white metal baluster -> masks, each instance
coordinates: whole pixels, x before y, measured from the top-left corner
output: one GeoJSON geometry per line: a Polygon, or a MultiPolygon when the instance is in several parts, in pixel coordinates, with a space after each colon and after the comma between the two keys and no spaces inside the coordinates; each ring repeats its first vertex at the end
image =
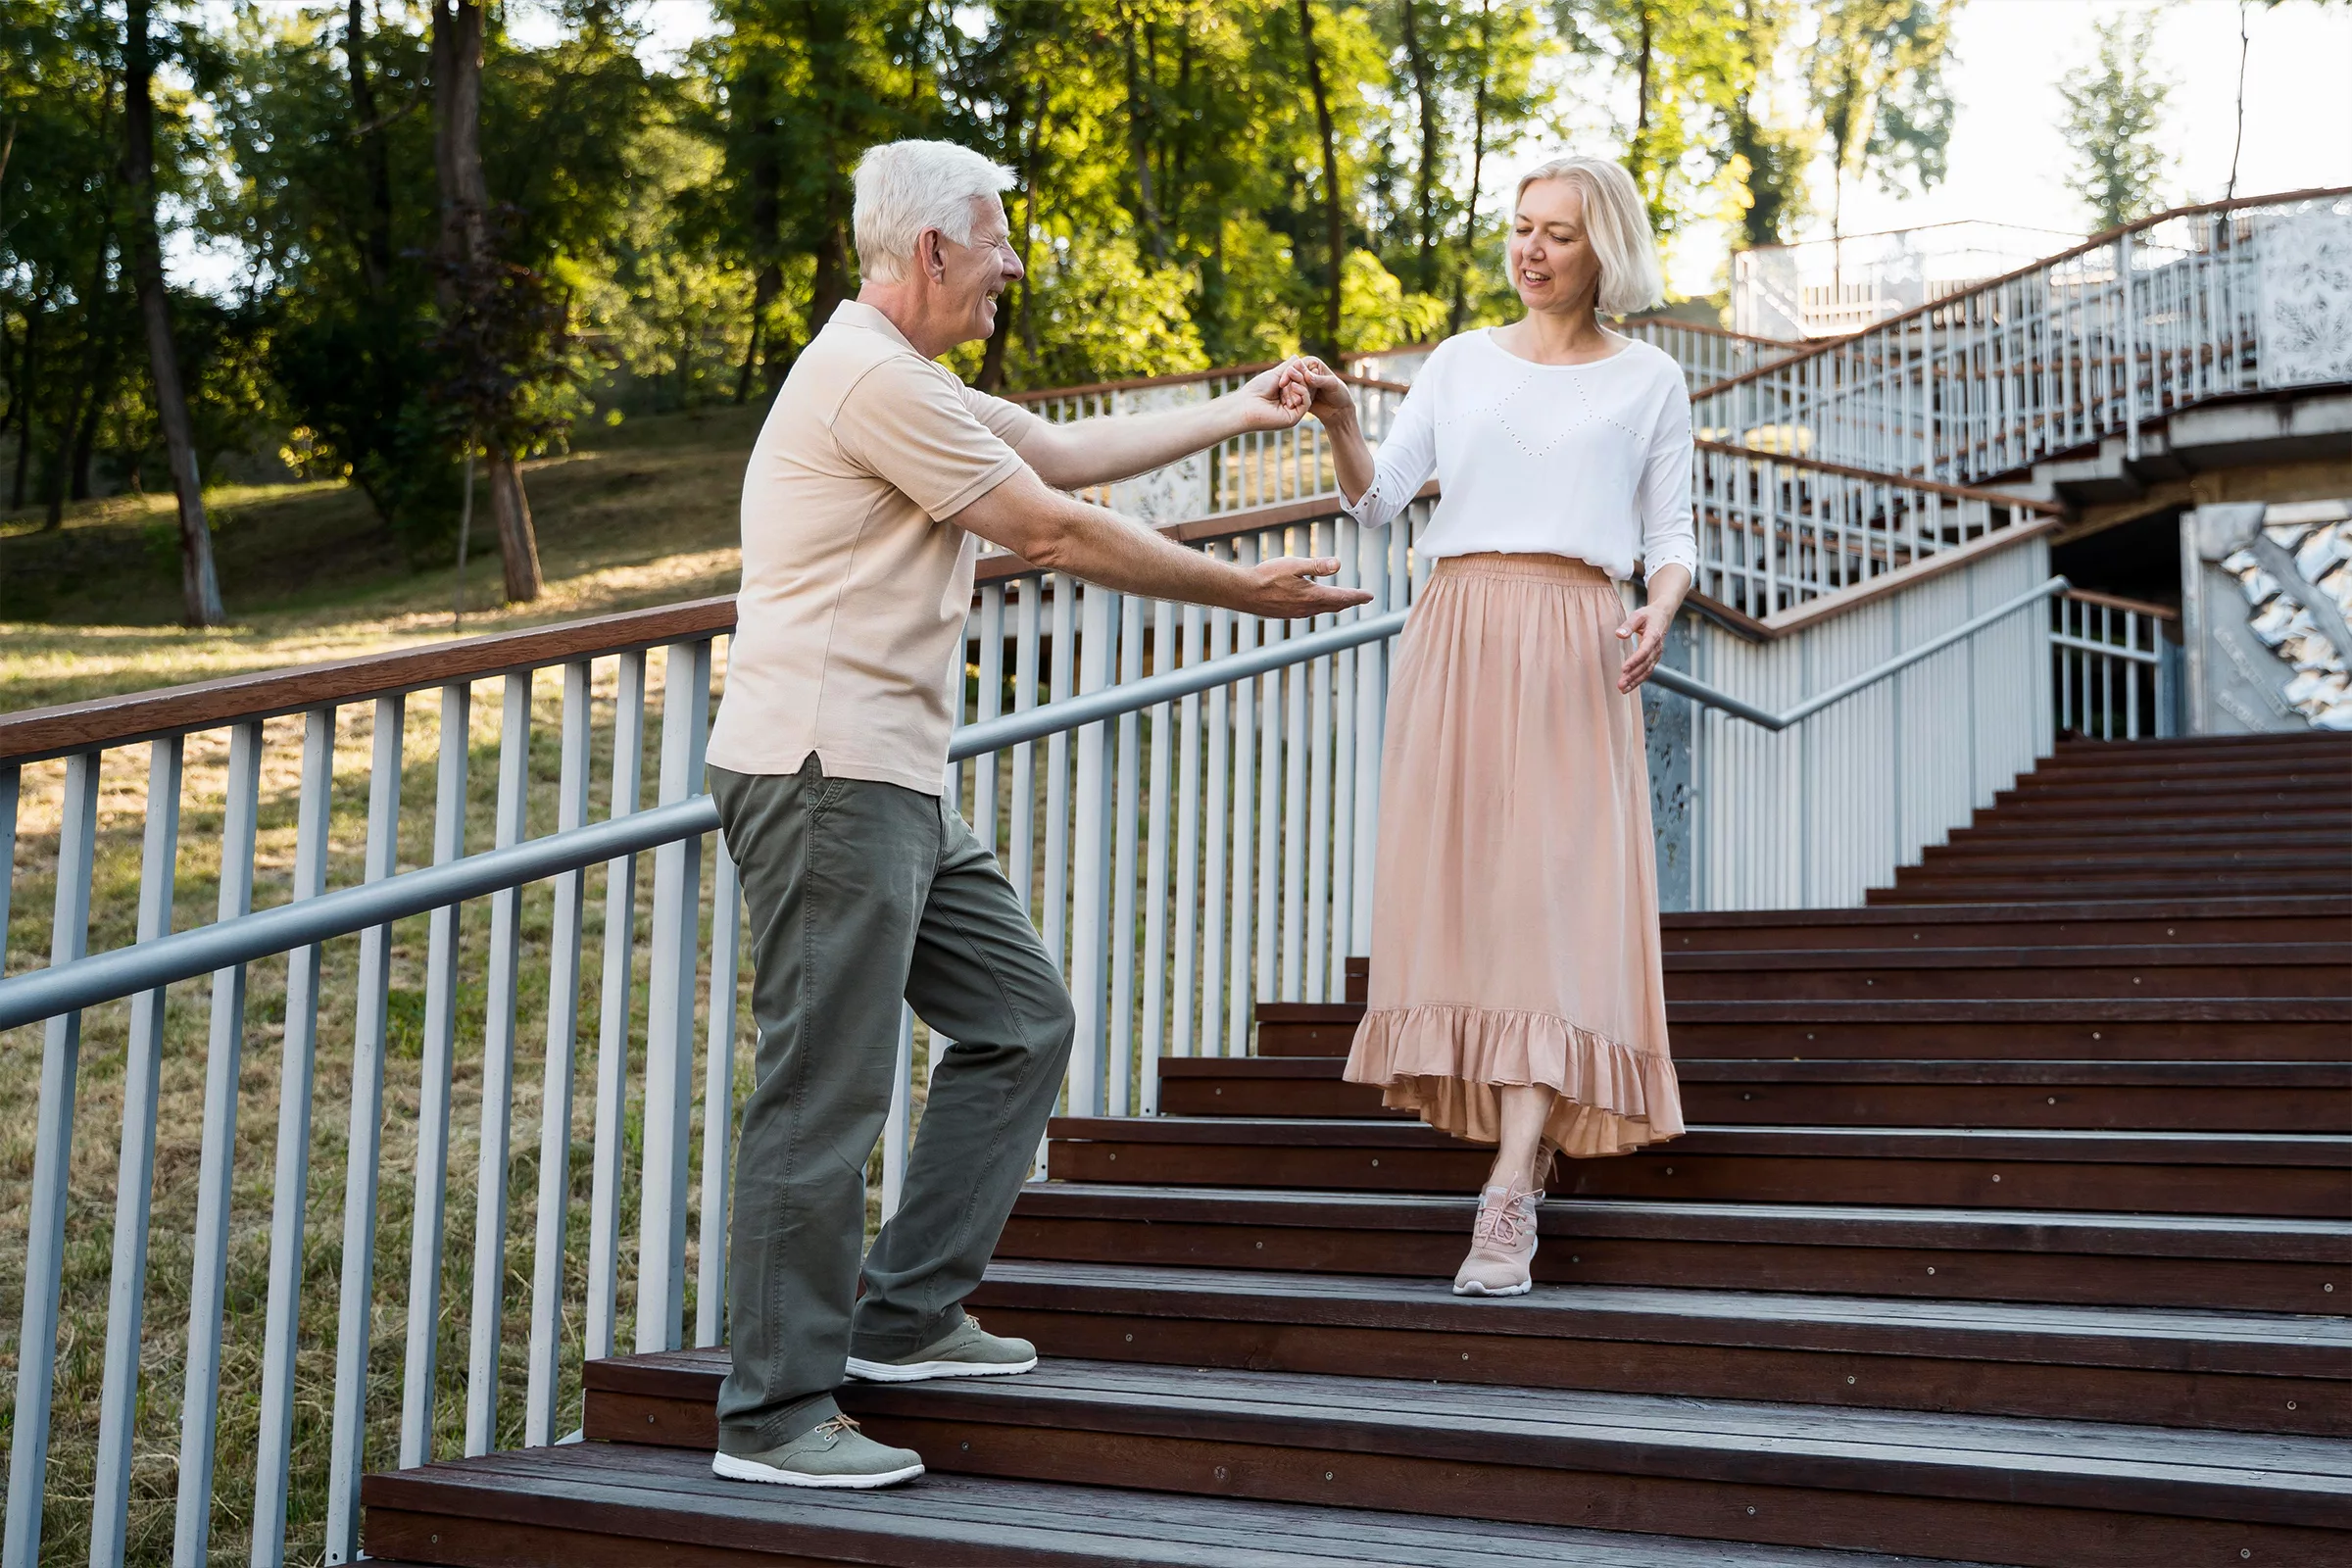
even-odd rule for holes
{"type": "MultiPolygon", "coordinates": [[[[1104,1113],[1105,1034],[1104,1000],[1107,925],[1103,897],[1107,885],[1108,826],[1102,807],[1107,781],[1104,757],[1107,725],[1098,721],[1078,731],[1075,840],[1072,870],[1072,919],[1069,954],[1069,985],[1076,1015],[1076,1039],[1069,1069],[1069,1114],[1084,1116],[1104,1113]]],[[[1077,590],[1084,622],[1079,638],[1076,672],[1080,693],[1099,692],[1110,682],[1111,591],[1088,583],[1077,590]]],[[[1057,646],[1055,662],[1057,674],[1063,662],[1057,646]]]]}
{"type": "MultiPolygon", "coordinates": [[[[698,836],[657,848],[652,921],[636,1336],[638,1352],[676,1348],[682,1341],[695,980],[699,955],[702,839],[698,836]]],[[[711,644],[708,639],[667,645],[664,658],[660,802],[677,804],[698,793],[704,772],[711,644]]]]}
{"type": "MultiPolygon", "coordinates": [[[[6,1568],[35,1568],[39,1554],[61,1295],[64,1229],[67,1209],[81,1017],[78,1011],[50,1018],[45,1025],[30,1208],[28,1217],[7,1512],[3,1526],[6,1568]]],[[[101,753],[92,751],[69,757],[61,808],[51,965],[61,966],[83,956],[87,946],[101,753]]]]}
{"type": "MultiPolygon", "coordinates": [[[[1233,732],[1231,712],[1236,684],[1213,687],[1207,694],[1205,779],[1206,797],[1201,828],[1206,858],[1201,903],[1203,926],[1200,964],[1200,1055],[1223,1055],[1225,960],[1224,946],[1227,900],[1226,877],[1233,833],[1228,805],[1230,774],[1228,753],[1233,732]]],[[[1209,612],[1207,657],[1222,658],[1229,652],[1228,641],[1237,615],[1222,609],[1209,612]]]]}
{"type": "Polygon", "coordinates": [[[912,1136],[911,1107],[912,1046],[915,1017],[910,1007],[903,1004],[896,1047],[892,1096],[884,1125],[883,1135],[880,1217],[886,1224],[898,1211],[903,1196],[905,1176],[912,1136]]]}
{"type": "MultiPolygon", "coordinates": [[[[1010,786],[1007,808],[1011,812],[1008,871],[1025,911],[1030,910],[1037,896],[1035,851],[1035,743],[1023,742],[1011,748],[1010,786]]],[[[1036,706],[1040,651],[1040,601],[1043,577],[1032,576],[1018,580],[1019,596],[1016,630],[1014,711],[1028,711],[1036,706]]]]}
{"type": "MultiPolygon", "coordinates": [[[[320,972],[320,949],[315,944],[289,954],[279,1086],[279,1112],[251,1559],[256,1568],[273,1568],[284,1560],[288,1482],[293,1437],[295,1384],[320,972]]],[[[330,707],[306,713],[292,900],[316,897],[325,890],[336,715],[330,707]]]]}
{"type": "MultiPolygon", "coordinates": [[[[1138,1111],[1151,1116],[1158,1113],[1159,1060],[1165,1047],[1168,954],[1167,867],[1171,812],[1170,790],[1173,755],[1179,743],[1171,725],[1172,706],[1163,702],[1151,710],[1148,823],[1146,829],[1144,908],[1146,919],[1141,1074],[1138,1111]]],[[[1152,673],[1171,673],[1177,666],[1176,606],[1163,599],[1154,604],[1152,638],[1152,673]]]]}
{"type": "MultiPolygon", "coordinates": [[[[1346,907],[1348,953],[1369,954],[1381,753],[1381,727],[1388,655],[1386,643],[1366,643],[1354,651],[1357,662],[1354,700],[1351,833],[1347,850],[1350,858],[1349,898],[1346,907]]],[[[1356,613],[1375,617],[1389,610],[1389,577],[1385,568],[1392,530],[1357,532],[1355,553],[1360,563],[1359,585],[1374,595],[1356,613]],[[1378,554],[1364,561],[1367,541],[1378,554]]]]}
{"type": "MultiPolygon", "coordinates": [[[[373,1298],[372,1291],[391,961],[391,927],[385,924],[365,930],[360,936],[342,1252],[335,1349],[335,1388],[331,1418],[326,1556],[328,1564],[349,1563],[359,1557],[359,1491],[363,1471],[373,1298]]],[[[406,698],[397,695],[376,700],[373,711],[368,834],[362,881],[378,882],[396,873],[406,698]]]]}
{"type": "MultiPolygon", "coordinates": [[[[1322,780],[1316,792],[1316,838],[1310,867],[1310,955],[1309,1001],[1338,1001],[1340,976],[1344,972],[1346,914],[1349,902],[1354,653],[1349,649],[1323,662],[1322,710],[1313,724],[1315,755],[1322,780]]],[[[1336,580],[1341,587],[1355,586],[1354,524],[1343,520],[1335,525],[1334,549],[1342,564],[1336,580]]],[[[1358,618],[1353,611],[1323,618],[1323,625],[1348,624],[1358,618]]]]}
{"type": "MultiPolygon", "coordinates": [[[[2135,740],[2140,738],[2139,697],[2140,682],[2137,670],[2132,662],[2120,662],[2120,671],[2126,686],[2127,724],[2126,738],[2135,740]]],[[[2124,615],[2125,647],[2135,653],[2139,645],[2138,631],[2140,618],[2136,612],[2127,611],[2124,615]]]]}
{"type": "MultiPolygon", "coordinates": [[[[125,1552],[139,1377],[144,1295],[149,1244],[166,992],[161,988],[133,997],[123,1077],[123,1119],[116,1194],[116,1211],[91,1533],[91,1562],[99,1568],[122,1563],[125,1552]]],[[[171,933],[172,921],[184,739],[174,734],[151,744],[136,941],[149,942],[171,933]]]]}
{"type": "MultiPolygon", "coordinates": [[[[1003,706],[1004,612],[1005,585],[993,583],[980,590],[978,680],[976,719],[983,722],[1001,715],[1003,706]]],[[[974,760],[974,777],[972,825],[977,839],[994,855],[998,849],[998,757],[991,754],[974,760]]]]}
{"type": "MultiPolygon", "coordinates": [[[[1307,667],[1307,782],[1304,812],[1306,847],[1304,931],[1305,965],[1301,991],[1303,1001],[1325,1001],[1332,817],[1332,739],[1331,734],[1333,661],[1328,657],[1316,660],[1307,667]]],[[[1329,617],[1318,617],[1314,629],[1320,630],[1329,624],[1329,617]]]]}
{"type": "MultiPolygon", "coordinates": [[[[519,888],[503,888],[491,895],[492,928],[488,957],[476,1191],[476,1208],[464,1449],[468,1457],[489,1451],[495,1442],[499,1360],[502,1342],[514,1077],[519,953],[519,888]]],[[[523,839],[527,803],[532,673],[524,670],[505,677],[493,847],[506,849],[523,839]]]]}
{"type": "MultiPolygon", "coordinates": [[[[214,972],[197,1200],[173,1550],[175,1563],[191,1568],[206,1562],[213,1502],[221,1346],[227,1296],[227,1258],[246,993],[246,965],[237,964],[214,972]]],[[[218,918],[225,923],[251,911],[263,726],[253,720],[232,728],[221,834],[218,918]]]]}
{"type": "MultiPolygon", "coordinates": [[[[1257,760],[1257,901],[1255,912],[1255,979],[1253,995],[1256,1002],[1271,1002],[1281,997],[1278,956],[1282,933],[1280,888],[1283,877],[1282,840],[1286,750],[1296,755],[1297,746],[1285,747],[1288,711],[1284,697],[1285,675],[1297,671],[1295,664],[1288,670],[1276,669],[1260,677],[1261,757],[1257,760]]],[[[1261,646],[1288,642],[1288,623],[1268,618],[1260,623],[1261,646]]],[[[1282,547],[1277,540],[1267,539],[1264,548],[1269,556],[1282,547]]]]}
{"type": "MultiPolygon", "coordinates": [[[[565,1278],[564,1244],[570,1189],[570,1154],[584,926],[585,870],[570,870],[554,878],[547,1016],[540,1108],[540,1166],[536,1205],[530,1329],[526,1367],[524,1445],[537,1447],[554,1443],[565,1278]]],[[[587,823],[593,713],[590,662],[578,661],[564,666],[557,831],[573,831],[587,823]]]]}
{"type": "Polygon", "coordinates": [[[21,768],[13,764],[0,765],[0,973],[5,973],[11,906],[18,811],[21,794],[21,768]]]}
{"type": "Polygon", "coordinates": [[[706,1347],[723,1344],[733,1083],[742,904],[739,874],[721,837],[715,853],[710,971],[708,1006],[704,1099],[704,1135],[698,1237],[696,1345],[706,1347]]]}
{"type": "MultiPolygon", "coordinates": [[[[410,1283],[406,1302],[408,1320],[399,1465],[407,1469],[432,1459],[435,1387],[454,1050],[460,907],[447,905],[430,914],[410,1283]]],[[[434,834],[434,864],[446,864],[464,855],[470,715],[470,687],[462,681],[442,687],[434,834]]]]}
{"type": "MultiPolygon", "coordinates": [[[[1065,728],[1054,732],[1047,741],[1046,819],[1045,826],[1046,877],[1044,938],[1053,962],[1067,975],[1072,959],[1068,937],[1070,794],[1069,789],[1070,736],[1065,728]]],[[[1075,624],[1080,595],[1077,580],[1060,574],[1053,580],[1053,633],[1049,701],[1065,702],[1072,694],[1080,658],[1075,624]]],[[[1072,1077],[1082,1070],[1077,1059],[1084,1050],[1082,1043],[1072,1057],[1072,1077]]],[[[1085,1026],[1081,1014],[1080,1037],[1083,1042],[1085,1026]]]]}
{"type": "MultiPolygon", "coordinates": [[[[590,1361],[612,1356],[617,1345],[617,1284],[629,1049],[632,1018],[633,941],[637,857],[631,854],[607,862],[594,1140],[592,1155],[589,1257],[584,1313],[584,1357],[590,1361]]],[[[631,650],[618,658],[609,819],[634,814],[641,806],[645,706],[645,655],[631,650]]]]}
{"type": "MultiPolygon", "coordinates": [[[[1128,1115],[1133,1095],[1136,1025],[1135,1013],[1136,894],[1141,717],[1133,711],[1120,715],[1117,732],[1115,782],[1108,794],[1113,807],[1110,916],[1110,1004],[1106,1019],[1105,1103],[1108,1115],[1128,1115]]],[[[1121,683],[1133,683],[1143,678],[1143,599],[1123,594],[1118,605],[1120,624],[1118,655],[1121,683]]]]}
{"type": "MultiPolygon", "coordinates": [[[[1196,993],[1203,974],[1199,962],[1200,875],[1202,848],[1200,791],[1201,734],[1201,699],[1193,693],[1177,704],[1176,878],[1173,999],[1170,1048],[1174,1054],[1192,1056],[1198,1047],[1196,993]]],[[[1187,605],[1180,611],[1183,630],[1182,663],[1188,667],[1205,659],[1205,619],[1201,607],[1187,605]]]]}
{"type": "MultiPolygon", "coordinates": [[[[1232,682],[1233,723],[1232,815],[1229,828],[1231,906],[1226,998],[1228,1012],[1220,1054],[1247,1054],[1254,996],[1251,980],[1253,897],[1252,858],[1255,848],[1253,817],[1257,796],[1257,677],[1232,682]]],[[[1253,616],[1238,615],[1234,626],[1235,654],[1250,651],[1267,624],[1253,616]]],[[[1257,562],[1257,541],[1244,538],[1234,542],[1236,563],[1247,566],[1257,562]]]]}

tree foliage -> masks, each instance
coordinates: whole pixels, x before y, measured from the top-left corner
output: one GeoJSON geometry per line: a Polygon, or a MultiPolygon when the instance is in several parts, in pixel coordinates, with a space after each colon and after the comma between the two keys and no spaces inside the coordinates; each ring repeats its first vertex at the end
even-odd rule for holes
{"type": "Polygon", "coordinates": [[[2117,13],[2094,23],[2094,59],[2064,74],[2057,88],[2064,107],[2060,124],[2071,152],[2066,185],[2082,201],[2096,230],[2123,225],[2162,208],[2173,162],[2156,139],[2176,85],[2152,66],[2159,13],[2117,13]]]}
{"type": "MultiPolygon", "coordinates": [[[[505,0],[480,9],[478,247],[452,251],[435,137],[439,102],[429,0],[329,0],[298,5],[153,0],[155,187],[197,458],[207,475],[260,477],[282,451],[307,476],[347,476],[419,564],[445,561],[468,440],[516,458],[563,450],[584,423],[765,397],[836,304],[857,290],[849,172],[864,147],[899,135],[942,136],[981,150],[1017,172],[1007,211],[1029,276],[1008,295],[994,340],[960,351],[956,368],[991,388],[1084,382],[1423,338],[1512,314],[1499,240],[1515,171],[1563,143],[1626,160],[1664,232],[1728,212],[1751,244],[1783,239],[1808,208],[1804,172],[1824,138],[1788,106],[1821,106],[1839,171],[1934,176],[1949,113],[1938,98],[1946,5],[1922,0],[713,0],[713,30],[677,59],[647,54],[645,0],[505,0]],[[1628,112],[1595,117],[1595,94],[1628,112]],[[1822,41],[1797,36],[1817,11],[1822,41]]],[[[77,496],[170,480],[126,250],[122,0],[0,0],[0,502],[56,515],[77,496]]]]}

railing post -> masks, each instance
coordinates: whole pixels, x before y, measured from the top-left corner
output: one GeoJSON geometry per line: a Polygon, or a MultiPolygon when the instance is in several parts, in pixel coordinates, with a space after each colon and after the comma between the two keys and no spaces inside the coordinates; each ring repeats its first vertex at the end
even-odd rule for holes
{"type": "MultiPolygon", "coordinates": [[[[639,1353],[675,1348],[682,1343],[695,981],[699,953],[702,840],[699,836],[662,845],[656,852],[647,1052],[636,1341],[639,1353]]],[[[660,803],[676,804],[699,792],[707,741],[710,642],[672,643],[665,651],[660,803]]]]}
{"type": "MultiPolygon", "coordinates": [[[[226,1308],[228,1246],[247,980],[246,965],[237,964],[214,973],[198,1189],[173,1552],[175,1564],[195,1568],[206,1562],[213,1498],[221,1342],[226,1308]]],[[[249,912],[252,900],[263,725],[252,720],[232,730],[220,849],[219,920],[226,922],[249,912]]]]}
{"type": "MultiPolygon", "coordinates": [[[[288,1479],[292,1449],[295,1389],[321,950],[315,944],[289,955],[279,1087],[279,1110],[265,1350],[251,1556],[255,1568],[276,1568],[284,1556],[288,1479]]],[[[303,900],[324,893],[336,715],[329,707],[306,714],[292,899],[303,900]]]]}
{"type": "MultiPolygon", "coordinates": [[[[335,1387],[331,1416],[325,1561],[337,1565],[358,1559],[360,1548],[359,1494],[364,1458],[369,1355],[391,950],[391,927],[382,924],[361,933],[345,1190],[345,1208],[335,1353],[335,1387]]],[[[406,698],[396,695],[374,703],[365,883],[383,881],[396,872],[406,698]]]]}
{"type": "MultiPolygon", "coordinates": [[[[115,1232],[91,1530],[91,1560],[94,1565],[120,1564],[125,1556],[156,1144],[166,994],[161,988],[133,997],[123,1081],[123,1124],[117,1179],[115,1232]]],[[[136,941],[150,941],[170,933],[172,921],[184,738],[173,734],[151,745],[136,941]]]]}
{"type": "MultiPolygon", "coordinates": [[[[1105,750],[1107,722],[1097,722],[1078,730],[1074,854],[1071,858],[1072,907],[1068,960],[1069,987],[1076,1014],[1076,1038],[1070,1065],[1069,1112],[1075,1116],[1103,1114],[1105,1027],[1104,997],[1108,913],[1103,897],[1108,880],[1105,750]]],[[[1110,590],[1064,580],[1056,591],[1076,590],[1082,615],[1076,672],[1079,695],[1094,693],[1110,684],[1109,647],[1113,636],[1110,590]]],[[[1054,664],[1059,671],[1064,654],[1056,648],[1054,664]]]]}
{"type": "MultiPolygon", "coordinates": [[[[408,1318],[399,1463],[405,1470],[433,1458],[433,1435],[456,1017],[461,908],[448,905],[430,913],[409,1290],[405,1303],[408,1318]]],[[[459,681],[441,688],[433,864],[447,864],[464,855],[471,708],[469,683],[459,681]]]]}
{"type": "MultiPolygon", "coordinates": [[[[39,1559],[61,1292],[63,1251],[82,1016],[75,1012],[50,1018],[45,1025],[40,1090],[35,1115],[35,1151],[28,1219],[7,1507],[0,1556],[7,1568],[35,1568],[39,1559]]],[[[101,753],[87,752],[69,757],[61,811],[51,963],[60,966],[83,956],[87,947],[101,753]]]]}
{"type": "MultiPolygon", "coordinates": [[[[617,1343],[617,1290],[623,1146],[632,1014],[633,949],[637,857],[631,854],[607,862],[591,1199],[588,1274],[584,1311],[584,1356],[591,1360],[612,1356],[617,1343]]],[[[631,650],[618,657],[609,820],[634,814],[641,805],[645,705],[645,655],[631,650]]]]}
{"type": "Polygon", "coordinates": [[[731,1167],[732,1098],[742,906],[738,868],[726,849],[722,836],[715,847],[710,976],[708,1003],[704,1102],[704,1148],[698,1240],[696,1345],[708,1347],[723,1344],[726,1280],[728,1196],[731,1167]]]}
{"type": "Polygon", "coordinates": [[[2121,302],[2127,461],[2137,462],[2140,457],[2140,414],[2137,380],[2137,322],[2132,272],[2132,232],[2128,228],[2119,234],[2116,242],[2121,302]]]}

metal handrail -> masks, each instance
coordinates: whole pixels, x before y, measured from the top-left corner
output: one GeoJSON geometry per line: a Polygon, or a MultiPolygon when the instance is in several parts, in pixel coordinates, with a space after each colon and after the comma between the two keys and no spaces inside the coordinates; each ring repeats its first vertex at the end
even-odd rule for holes
{"type": "Polygon", "coordinates": [[[1660,666],[1648,678],[1663,687],[1772,731],[1779,732],[2036,602],[2065,591],[2071,585],[2064,575],[2054,575],[2039,585],[1922,644],[1777,714],[1722,693],[1681,673],[1660,666]]]}
{"type": "MultiPolygon", "coordinates": [[[[26,1024],[316,944],[718,830],[719,816],[710,796],[698,797],[322,894],[0,981],[0,1030],[26,1024]]],[[[1396,635],[1404,629],[1409,612],[1398,611],[960,727],[952,738],[947,760],[955,762],[1066,732],[1396,635]]],[[[2061,574],[1785,711],[1775,714],[1677,671],[1659,666],[1648,678],[1663,688],[1774,732],[1780,731],[2071,585],[2061,574]]]]}

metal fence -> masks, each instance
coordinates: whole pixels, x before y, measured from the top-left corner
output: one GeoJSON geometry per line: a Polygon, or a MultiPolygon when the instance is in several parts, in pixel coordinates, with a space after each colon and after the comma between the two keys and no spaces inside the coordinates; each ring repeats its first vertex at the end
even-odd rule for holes
{"type": "Polygon", "coordinates": [[[2169,608],[2078,589],[2053,602],[2049,637],[2056,728],[2087,739],[2116,740],[2170,737],[2180,732],[2180,612],[2169,608]]]}
{"type": "Polygon", "coordinates": [[[2334,281],[2352,251],[2352,190],[2328,189],[2187,208],[2150,219],[1836,340],[1694,392],[1696,420],[1728,442],[1963,484],[2023,471],[2034,462],[2117,436],[2136,460],[2143,426],[2178,409],[2235,393],[2352,380],[2352,356],[2334,281]]]}

